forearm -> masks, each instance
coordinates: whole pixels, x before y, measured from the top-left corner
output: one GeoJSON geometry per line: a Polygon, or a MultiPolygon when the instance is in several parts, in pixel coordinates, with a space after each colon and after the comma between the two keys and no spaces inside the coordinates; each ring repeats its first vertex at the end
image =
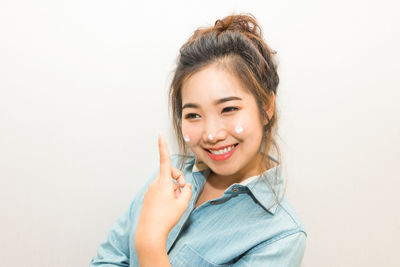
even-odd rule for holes
{"type": "Polygon", "coordinates": [[[147,249],[143,249],[139,252],[138,250],[138,257],[140,265],[140,267],[152,267],[156,266],[163,267],[170,267],[171,265],[165,248],[160,250],[161,249],[156,249],[151,248],[147,249]]]}
{"type": "Polygon", "coordinates": [[[139,241],[136,247],[137,252],[140,265],[140,267],[152,267],[156,266],[163,267],[171,267],[167,253],[166,248],[166,239],[163,238],[152,241],[149,239],[143,242],[139,241]]]}

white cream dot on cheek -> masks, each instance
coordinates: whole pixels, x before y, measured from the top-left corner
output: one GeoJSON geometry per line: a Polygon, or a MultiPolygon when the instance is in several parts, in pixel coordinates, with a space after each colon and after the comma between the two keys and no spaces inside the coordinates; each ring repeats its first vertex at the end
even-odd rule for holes
{"type": "Polygon", "coordinates": [[[212,134],[209,134],[208,136],[209,140],[213,140],[213,138],[212,134]]]}
{"type": "Polygon", "coordinates": [[[190,143],[190,137],[188,135],[184,135],[184,141],[188,143],[189,141],[190,143]]]}
{"type": "Polygon", "coordinates": [[[243,127],[239,125],[238,124],[235,128],[236,133],[239,134],[243,132],[243,127]]]}

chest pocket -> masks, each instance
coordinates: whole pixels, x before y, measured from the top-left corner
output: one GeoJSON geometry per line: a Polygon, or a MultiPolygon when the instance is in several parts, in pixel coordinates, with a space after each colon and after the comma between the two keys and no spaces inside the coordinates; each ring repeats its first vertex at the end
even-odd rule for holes
{"type": "Polygon", "coordinates": [[[171,266],[174,267],[222,267],[220,266],[226,267],[233,266],[229,264],[223,264],[223,265],[211,263],[204,259],[201,255],[186,244],[185,243],[176,255],[175,255],[174,259],[171,260],[171,266]]]}

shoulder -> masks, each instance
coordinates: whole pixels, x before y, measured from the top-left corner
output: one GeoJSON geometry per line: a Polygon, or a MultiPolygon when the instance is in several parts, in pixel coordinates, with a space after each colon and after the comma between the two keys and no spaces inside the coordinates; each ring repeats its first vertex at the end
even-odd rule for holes
{"type": "Polygon", "coordinates": [[[270,262],[270,263],[274,262],[278,266],[301,266],[302,259],[306,248],[307,238],[307,232],[299,217],[287,199],[284,196],[279,203],[275,213],[268,221],[264,230],[267,234],[264,240],[251,248],[240,260],[238,265],[253,266],[260,266],[265,263],[270,262]]]}
{"type": "Polygon", "coordinates": [[[290,216],[294,224],[295,225],[306,233],[305,228],[298,215],[295,211],[291,204],[287,198],[285,198],[281,201],[280,208],[289,216],[290,216]]]}
{"type": "Polygon", "coordinates": [[[264,266],[264,264],[269,266],[292,267],[300,267],[305,253],[306,245],[306,235],[302,231],[288,234],[272,240],[269,240],[263,243],[252,249],[247,253],[243,256],[240,259],[234,266],[264,266]]]}
{"type": "MultiPolygon", "coordinates": [[[[281,226],[283,231],[280,233],[281,237],[297,233],[303,233],[307,238],[307,232],[305,227],[300,218],[291,204],[287,198],[283,197],[277,207],[276,212],[274,215],[275,219],[281,226]]],[[[276,237],[279,238],[279,235],[276,237]]]]}

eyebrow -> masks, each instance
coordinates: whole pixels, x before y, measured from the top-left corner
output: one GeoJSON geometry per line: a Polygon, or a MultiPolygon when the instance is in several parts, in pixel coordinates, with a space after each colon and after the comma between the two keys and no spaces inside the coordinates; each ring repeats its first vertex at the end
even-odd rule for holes
{"type": "MultiPolygon", "coordinates": [[[[234,96],[229,96],[231,97],[222,98],[215,101],[214,100],[214,105],[218,105],[223,103],[226,102],[236,100],[242,100],[242,98],[234,96]]],[[[182,110],[185,108],[199,108],[199,105],[198,105],[194,103],[185,103],[187,104],[183,105],[182,110]]]]}

